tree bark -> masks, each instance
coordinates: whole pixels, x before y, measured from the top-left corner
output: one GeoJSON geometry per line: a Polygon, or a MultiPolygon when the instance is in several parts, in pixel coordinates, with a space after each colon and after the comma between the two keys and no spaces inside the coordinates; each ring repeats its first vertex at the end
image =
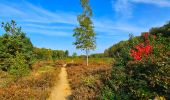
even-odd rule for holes
{"type": "Polygon", "coordinates": [[[88,50],[86,50],[86,64],[88,67],[88,50]]]}

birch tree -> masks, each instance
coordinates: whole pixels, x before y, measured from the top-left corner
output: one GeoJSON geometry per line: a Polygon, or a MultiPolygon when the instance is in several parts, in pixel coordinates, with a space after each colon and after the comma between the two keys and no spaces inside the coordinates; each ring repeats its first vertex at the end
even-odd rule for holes
{"type": "Polygon", "coordinates": [[[86,63],[88,67],[88,58],[90,50],[94,50],[96,47],[96,33],[94,32],[94,28],[93,23],[91,19],[92,15],[92,10],[89,4],[89,0],[80,0],[81,2],[81,6],[83,9],[83,10],[82,14],[78,15],[77,19],[79,23],[79,27],[78,25],[74,30],[73,38],[74,36],[75,38],[75,42],[73,43],[76,47],[78,49],[84,50],[86,53],[86,63]]]}

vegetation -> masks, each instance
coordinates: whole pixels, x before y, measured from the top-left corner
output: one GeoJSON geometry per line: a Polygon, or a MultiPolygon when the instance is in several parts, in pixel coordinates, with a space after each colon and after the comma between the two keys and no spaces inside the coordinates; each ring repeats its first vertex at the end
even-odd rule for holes
{"type": "Polygon", "coordinates": [[[67,49],[66,51],[60,50],[54,50],[43,48],[34,48],[34,50],[35,58],[41,60],[51,60],[62,59],[68,57],[68,53],[69,53],[67,49]]]}
{"type": "Polygon", "coordinates": [[[78,56],[76,52],[73,52],[72,57],[75,58],[78,56]]]}
{"type": "Polygon", "coordinates": [[[105,56],[104,53],[98,53],[96,54],[92,54],[91,53],[90,58],[105,58],[109,56],[105,56]]]}
{"type": "Polygon", "coordinates": [[[86,63],[83,62],[84,59],[78,58],[79,59],[75,59],[74,62],[68,63],[67,67],[68,79],[69,79],[72,90],[71,100],[94,100],[98,99],[101,93],[101,89],[103,85],[101,78],[105,77],[110,73],[111,69],[111,65],[112,59],[108,58],[98,58],[100,59],[94,58],[89,58],[89,66],[86,66],[86,63]]]}
{"type": "Polygon", "coordinates": [[[13,58],[8,59],[11,60],[8,62],[12,63],[9,69],[8,68],[9,73],[10,73],[16,76],[16,77],[20,77],[28,74],[29,72],[29,68],[28,64],[26,64],[27,61],[26,60],[22,54],[17,52],[16,51],[16,56],[13,58]]]}
{"type": "Polygon", "coordinates": [[[83,11],[77,18],[79,26],[74,29],[74,34],[75,40],[74,44],[77,49],[85,50],[86,55],[78,56],[76,52],[69,56],[69,51],[46,49],[48,48],[40,48],[34,47],[30,40],[22,30],[22,28],[17,26],[16,22],[12,20],[12,22],[2,23],[2,28],[4,29],[5,33],[0,36],[0,100],[44,100],[48,98],[52,88],[55,84],[58,79],[58,75],[60,71],[60,67],[67,67],[68,78],[72,89],[72,95],[68,98],[75,100],[137,100],[170,100],[170,22],[161,27],[152,28],[149,32],[143,32],[140,36],[134,37],[131,33],[129,36],[129,40],[121,41],[107,49],[102,53],[93,54],[89,55],[90,50],[94,50],[96,47],[96,34],[94,30],[93,22],[91,20],[92,14],[92,10],[89,4],[89,0],[80,0],[83,11]],[[82,61],[86,58],[87,62],[82,61]]]}
{"type": "Polygon", "coordinates": [[[60,67],[56,67],[57,64],[55,63],[50,62],[46,62],[42,61],[44,62],[38,63],[33,64],[34,68],[30,74],[21,78],[16,79],[18,80],[12,81],[14,80],[10,78],[13,76],[9,75],[11,74],[5,73],[2,75],[0,75],[1,76],[0,87],[0,99],[3,100],[46,100],[49,96],[53,86],[56,81],[57,79],[58,81],[58,75],[60,71],[60,67]],[[53,64],[53,66],[49,65],[52,64],[53,64]]]}
{"type": "Polygon", "coordinates": [[[86,58],[87,62],[87,67],[88,65],[88,58],[89,52],[92,48],[92,50],[96,48],[96,37],[95,37],[96,35],[93,29],[93,27],[94,29],[93,24],[91,20],[92,14],[92,10],[89,5],[89,0],[81,0],[81,5],[83,9],[83,13],[82,14],[78,16],[77,20],[78,20],[80,26],[75,28],[74,31],[75,33],[72,35],[76,38],[76,42],[75,40],[74,45],[76,45],[76,48],[79,49],[85,50],[86,52],[87,60],[86,58]]]}
{"type": "Polygon", "coordinates": [[[65,52],[65,57],[69,57],[69,51],[67,49],[65,52]]]}
{"type": "Polygon", "coordinates": [[[0,37],[0,99],[3,100],[16,100],[23,99],[28,100],[32,99],[41,100],[48,98],[51,88],[53,87],[56,80],[60,71],[61,63],[52,60],[61,59],[68,57],[69,53],[68,51],[45,49],[47,48],[39,48],[33,47],[33,46],[30,40],[22,30],[21,27],[17,27],[17,24],[13,20],[9,23],[10,22],[4,23],[2,23],[2,26],[5,31],[5,33],[1,36],[0,37]],[[50,60],[50,62],[44,61],[42,60],[50,60]]]}
{"type": "Polygon", "coordinates": [[[33,46],[29,38],[27,38],[24,32],[22,32],[21,28],[16,26],[18,25],[12,19],[11,23],[2,23],[2,27],[4,28],[5,32],[6,33],[1,36],[0,37],[0,69],[4,71],[8,71],[13,74],[18,75],[23,74],[21,73],[25,74],[26,73],[22,71],[28,71],[29,67],[32,63],[33,51],[33,46]]]}
{"type": "Polygon", "coordinates": [[[102,99],[108,100],[113,99],[119,99],[119,100],[123,99],[127,100],[132,99],[140,99],[144,100],[153,99],[170,99],[169,93],[170,87],[170,80],[169,82],[170,74],[170,68],[169,64],[170,52],[170,43],[169,45],[170,39],[170,32],[169,34],[170,22],[162,27],[158,28],[152,28],[149,33],[143,33],[141,36],[137,37],[133,37],[132,35],[128,41],[124,41],[117,44],[106,50],[105,53],[112,57],[116,60],[114,64],[113,64],[111,76],[105,83],[105,87],[103,89],[102,95],[102,99]]]}
{"type": "Polygon", "coordinates": [[[0,35],[0,69],[4,71],[9,71],[11,74],[16,75],[23,76],[20,74],[24,74],[23,75],[29,72],[29,69],[31,69],[31,64],[36,60],[34,59],[43,60],[49,60],[62,59],[66,57],[68,57],[68,50],[64,51],[60,50],[54,50],[43,48],[39,48],[33,47],[33,46],[29,38],[27,37],[26,36],[24,32],[23,33],[21,27],[17,27],[17,26],[16,22],[12,20],[11,23],[7,22],[8,23],[2,23],[2,27],[4,28],[5,32],[1,37],[0,35]]]}

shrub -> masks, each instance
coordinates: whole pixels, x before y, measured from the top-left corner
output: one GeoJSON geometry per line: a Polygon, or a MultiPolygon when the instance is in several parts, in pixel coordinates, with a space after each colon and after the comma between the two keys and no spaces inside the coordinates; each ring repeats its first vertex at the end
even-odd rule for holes
{"type": "Polygon", "coordinates": [[[90,87],[94,85],[95,81],[95,77],[94,77],[90,75],[91,76],[83,77],[82,80],[84,84],[85,85],[90,87]]]}
{"type": "Polygon", "coordinates": [[[12,57],[10,57],[9,62],[10,60],[10,65],[11,65],[9,69],[8,68],[9,73],[10,73],[16,76],[16,77],[20,77],[28,74],[29,70],[29,64],[28,66],[26,59],[25,61],[25,57],[21,54],[22,53],[16,52],[16,56],[12,57]]]}
{"type": "Polygon", "coordinates": [[[31,65],[32,61],[33,53],[33,46],[30,40],[26,35],[23,31],[22,33],[21,27],[17,27],[17,24],[12,19],[11,23],[7,22],[8,23],[2,23],[2,27],[4,28],[5,33],[1,36],[0,37],[0,69],[4,70],[2,71],[6,71],[12,68],[9,68],[14,65],[11,65],[9,61],[12,60],[10,59],[16,57],[17,52],[21,53],[24,57],[25,60],[27,64],[31,65]]]}
{"type": "MultiPolygon", "coordinates": [[[[47,70],[44,72],[39,73],[39,70],[37,70],[29,75],[18,79],[19,80],[13,81],[12,81],[9,83],[4,87],[0,87],[0,100],[46,100],[49,96],[53,86],[55,85],[55,83],[58,79],[58,75],[60,71],[60,69],[59,67],[53,68],[54,67],[49,67],[49,71],[48,68],[44,68],[47,70]]],[[[41,68],[40,70],[42,70],[41,68]]]]}
{"type": "Polygon", "coordinates": [[[157,34],[157,36],[148,33],[144,33],[136,42],[132,41],[135,39],[131,38],[128,42],[128,46],[124,46],[124,48],[119,51],[119,55],[116,58],[116,64],[115,62],[112,68],[112,75],[110,79],[106,83],[102,93],[102,99],[108,100],[110,99],[121,100],[134,99],[145,100],[159,98],[166,99],[170,99],[169,93],[170,87],[170,80],[169,82],[170,74],[169,58],[170,44],[167,42],[170,40],[169,37],[165,37],[161,34],[157,34]]]}

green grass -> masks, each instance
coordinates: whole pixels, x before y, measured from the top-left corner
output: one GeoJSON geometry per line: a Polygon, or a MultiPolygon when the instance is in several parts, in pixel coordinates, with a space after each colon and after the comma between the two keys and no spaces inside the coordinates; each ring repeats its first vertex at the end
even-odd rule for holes
{"type": "MultiPolygon", "coordinates": [[[[111,62],[115,60],[112,58],[107,58],[109,57],[105,58],[89,58],[89,62],[100,62],[102,61],[107,62],[111,62]]],[[[86,60],[86,58],[83,58],[78,57],[74,58],[68,58],[62,59],[66,62],[71,62],[72,60],[77,62],[86,60]]]]}
{"type": "Polygon", "coordinates": [[[37,71],[39,73],[43,73],[48,71],[52,71],[56,69],[55,68],[51,66],[42,66],[44,67],[40,67],[37,71]]]}
{"type": "Polygon", "coordinates": [[[107,63],[114,61],[114,59],[112,58],[89,58],[89,61],[94,62],[102,62],[100,61],[109,62],[107,63]]]}

